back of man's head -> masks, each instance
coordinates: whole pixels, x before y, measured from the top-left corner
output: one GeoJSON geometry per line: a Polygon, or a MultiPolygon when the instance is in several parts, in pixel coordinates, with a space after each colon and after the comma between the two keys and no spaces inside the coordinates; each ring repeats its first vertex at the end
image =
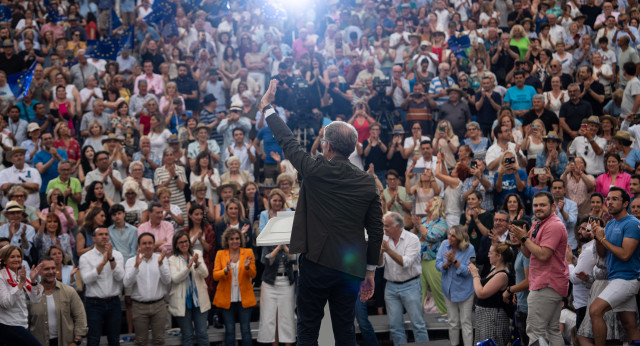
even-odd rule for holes
{"type": "Polygon", "coordinates": [[[354,150],[358,139],[357,132],[353,126],[345,122],[339,121],[335,121],[326,126],[324,133],[325,140],[330,144],[333,151],[337,154],[348,158],[354,150]]]}

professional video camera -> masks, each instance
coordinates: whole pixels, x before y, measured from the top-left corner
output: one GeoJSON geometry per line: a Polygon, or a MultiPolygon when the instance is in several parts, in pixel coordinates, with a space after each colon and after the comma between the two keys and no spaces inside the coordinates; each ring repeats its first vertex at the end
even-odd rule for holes
{"type": "Polygon", "coordinates": [[[377,90],[378,91],[384,90],[384,88],[392,86],[391,85],[391,79],[387,76],[383,78],[379,77],[374,77],[373,82],[373,89],[377,90]]]}

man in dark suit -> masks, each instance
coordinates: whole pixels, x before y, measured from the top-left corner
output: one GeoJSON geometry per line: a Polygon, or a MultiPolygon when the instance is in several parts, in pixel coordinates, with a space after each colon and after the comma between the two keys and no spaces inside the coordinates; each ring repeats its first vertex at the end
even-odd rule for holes
{"type": "Polygon", "coordinates": [[[314,158],[299,144],[286,124],[276,114],[271,105],[275,97],[278,82],[272,79],[269,89],[262,99],[260,106],[275,137],[285,154],[303,178],[293,224],[290,246],[291,253],[300,253],[299,274],[297,285],[298,345],[316,345],[325,304],[328,300],[336,345],[355,345],[355,333],[353,325],[355,301],[359,290],[362,302],[373,296],[375,267],[378,262],[383,233],[381,204],[376,189],[373,176],[367,174],[350,163],[348,157],[355,148],[358,135],[352,126],[343,122],[333,122],[325,128],[322,146],[324,156],[314,158]],[[363,233],[366,227],[368,235],[368,243],[363,233]]]}

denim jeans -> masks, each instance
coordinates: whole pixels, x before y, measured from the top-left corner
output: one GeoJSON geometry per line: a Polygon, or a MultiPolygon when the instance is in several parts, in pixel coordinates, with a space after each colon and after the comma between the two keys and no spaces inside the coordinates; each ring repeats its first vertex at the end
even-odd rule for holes
{"type": "Polygon", "coordinates": [[[353,322],[355,317],[354,306],[362,279],[308,260],[302,255],[299,262],[299,275],[296,288],[297,292],[296,303],[298,320],[297,324],[298,346],[318,346],[319,329],[324,315],[324,309],[328,300],[334,338],[334,345],[341,346],[352,346],[356,344],[355,331],[353,322]]]}
{"type": "Polygon", "coordinates": [[[87,345],[92,346],[96,346],[100,344],[100,339],[102,332],[103,324],[105,329],[109,346],[115,346],[120,345],[119,339],[121,324],[121,304],[118,298],[111,299],[110,301],[104,301],[87,297],[85,307],[87,318],[88,333],[87,336],[87,345]]]}
{"type": "Polygon", "coordinates": [[[0,324],[0,333],[2,340],[0,341],[0,345],[11,345],[34,346],[41,346],[40,342],[25,328],[21,326],[11,326],[3,324],[0,324]]]}
{"type": "Polygon", "coordinates": [[[225,346],[236,346],[235,337],[235,323],[239,320],[241,329],[242,341],[243,346],[252,346],[252,337],[250,325],[252,307],[243,308],[241,302],[232,302],[229,309],[222,309],[225,328],[225,346]]]}
{"type": "Polygon", "coordinates": [[[198,345],[209,345],[209,342],[207,328],[207,321],[208,311],[201,314],[199,306],[190,309],[186,308],[185,311],[185,316],[176,318],[182,334],[182,346],[190,346],[194,345],[194,330],[195,332],[195,337],[198,345]],[[195,324],[195,330],[193,329],[195,324]]]}
{"type": "Polygon", "coordinates": [[[363,340],[363,344],[367,346],[378,346],[377,338],[373,327],[368,318],[367,308],[367,304],[360,301],[360,294],[358,294],[355,305],[355,316],[362,335],[363,340]]]}
{"type": "Polygon", "coordinates": [[[385,293],[385,298],[387,313],[389,317],[390,329],[391,334],[394,345],[406,344],[407,340],[403,320],[403,307],[408,314],[412,324],[415,342],[428,342],[429,338],[423,316],[423,307],[421,301],[421,287],[420,280],[417,278],[408,282],[402,284],[398,284],[387,281],[385,293]]]}

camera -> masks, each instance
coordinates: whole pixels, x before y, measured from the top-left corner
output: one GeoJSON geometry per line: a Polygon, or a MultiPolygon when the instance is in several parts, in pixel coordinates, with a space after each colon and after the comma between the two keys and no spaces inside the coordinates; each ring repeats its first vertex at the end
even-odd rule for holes
{"type": "Polygon", "coordinates": [[[515,158],[513,157],[508,157],[504,159],[504,164],[515,164],[515,158]]]}
{"type": "Polygon", "coordinates": [[[380,78],[382,77],[375,77],[373,80],[373,88],[375,89],[379,89],[389,87],[391,86],[391,79],[388,77],[380,78]]]}
{"type": "Polygon", "coordinates": [[[478,162],[477,160],[473,160],[472,162],[471,160],[470,167],[472,169],[476,169],[478,166],[478,162]]]}
{"type": "Polygon", "coordinates": [[[534,174],[537,175],[545,174],[546,172],[547,171],[543,168],[534,168],[534,174]]]}

